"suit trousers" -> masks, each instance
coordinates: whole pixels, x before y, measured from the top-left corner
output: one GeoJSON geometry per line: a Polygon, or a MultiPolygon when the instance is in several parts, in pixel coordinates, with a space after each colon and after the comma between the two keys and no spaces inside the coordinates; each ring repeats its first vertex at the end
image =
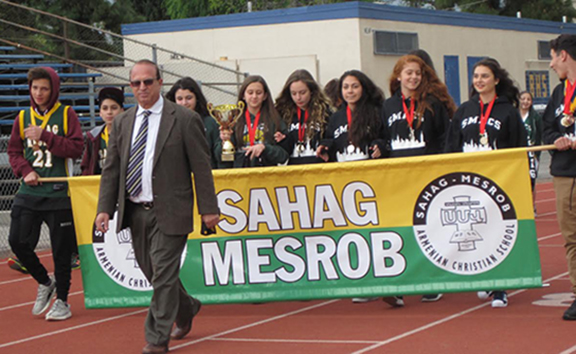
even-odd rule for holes
{"type": "Polygon", "coordinates": [[[145,324],[145,337],[147,342],[156,345],[167,345],[170,339],[170,333],[174,323],[181,326],[185,325],[190,319],[193,314],[193,299],[186,291],[179,278],[181,256],[186,245],[187,235],[166,235],[159,229],[154,209],[147,210],[141,205],[126,201],[126,213],[131,231],[133,247],[138,264],[153,288],[153,294],[145,324]]]}
{"type": "Polygon", "coordinates": [[[553,180],[556,198],[557,217],[562,235],[564,239],[570,280],[572,285],[572,291],[576,294],[576,189],[576,178],[570,177],[554,177],[553,180]]]}
{"type": "Polygon", "coordinates": [[[54,273],[56,281],[57,298],[66,302],[70,288],[71,278],[71,257],[76,241],[72,213],[70,209],[58,210],[47,210],[39,211],[20,206],[13,206],[11,213],[11,222],[9,234],[9,241],[11,248],[14,253],[27,269],[32,277],[40,284],[46,284],[49,280],[47,271],[40,261],[35,252],[35,248],[39,240],[42,222],[46,222],[49,228],[53,259],[55,267],[54,273]]]}

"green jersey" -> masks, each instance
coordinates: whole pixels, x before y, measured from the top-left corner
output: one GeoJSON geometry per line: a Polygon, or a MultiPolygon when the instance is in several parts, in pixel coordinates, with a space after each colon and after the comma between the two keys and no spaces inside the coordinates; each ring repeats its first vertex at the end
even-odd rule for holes
{"type": "MultiPolygon", "coordinates": [[[[29,126],[34,125],[39,126],[55,135],[66,136],[68,128],[68,106],[61,105],[58,101],[54,106],[46,115],[41,116],[35,112],[33,108],[28,109],[21,111],[19,117],[20,131],[20,135],[23,141],[24,149],[23,153],[25,158],[40,177],[67,177],[72,175],[73,168],[71,159],[57,157],[52,155],[43,141],[34,141],[24,137],[24,129],[29,126]]],[[[68,197],[68,191],[67,184],[62,187],[63,183],[43,183],[37,186],[29,186],[22,182],[18,193],[32,195],[42,197],[68,197]]]]}

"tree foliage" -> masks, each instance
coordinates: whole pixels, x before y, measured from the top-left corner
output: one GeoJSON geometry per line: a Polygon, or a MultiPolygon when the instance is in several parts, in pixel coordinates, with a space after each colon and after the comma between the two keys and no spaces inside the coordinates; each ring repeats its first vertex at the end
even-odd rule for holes
{"type": "Polygon", "coordinates": [[[533,0],[529,1],[523,0],[437,0],[428,2],[432,2],[436,9],[441,10],[449,9],[459,11],[507,16],[515,16],[520,11],[523,18],[527,18],[554,21],[558,22],[562,21],[562,17],[566,16],[569,22],[576,17],[576,13],[571,0],[533,0]]]}

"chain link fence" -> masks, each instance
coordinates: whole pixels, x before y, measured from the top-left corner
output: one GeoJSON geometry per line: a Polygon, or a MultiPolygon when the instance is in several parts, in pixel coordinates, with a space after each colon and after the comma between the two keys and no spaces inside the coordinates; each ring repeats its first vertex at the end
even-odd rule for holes
{"type": "MultiPolygon", "coordinates": [[[[0,57],[0,258],[9,255],[8,235],[11,203],[20,183],[12,173],[6,153],[11,124],[19,110],[29,105],[28,91],[25,75],[28,69],[25,65],[34,64],[52,65],[61,75],[61,102],[74,107],[86,130],[100,123],[96,99],[99,88],[106,86],[115,86],[125,91],[127,107],[135,104],[129,81],[129,70],[136,61],[146,59],[156,62],[160,68],[164,83],[163,92],[167,92],[176,81],[189,75],[199,83],[208,101],[216,104],[235,103],[239,87],[244,79],[245,74],[179,53],[118,35],[101,28],[87,25],[52,14],[4,0],[0,0],[0,46],[12,46],[10,53],[14,58],[0,57]],[[29,57],[17,57],[26,53],[29,57]]],[[[43,229],[39,249],[49,248],[48,230],[43,229]]],[[[77,165],[75,173],[80,173],[77,165]]]]}

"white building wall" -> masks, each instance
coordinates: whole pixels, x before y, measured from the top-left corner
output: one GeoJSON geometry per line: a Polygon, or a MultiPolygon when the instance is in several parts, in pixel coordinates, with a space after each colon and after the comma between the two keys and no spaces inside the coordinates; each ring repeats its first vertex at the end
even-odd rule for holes
{"type": "MultiPolygon", "coordinates": [[[[525,70],[548,70],[549,60],[538,60],[538,53],[537,40],[548,41],[557,37],[557,34],[540,33],[465,27],[376,20],[361,20],[362,69],[372,77],[389,96],[388,83],[394,66],[399,56],[374,54],[373,41],[371,30],[377,30],[418,33],[419,47],[429,53],[440,78],[444,81],[444,55],[459,55],[460,90],[462,102],[467,99],[469,86],[467,60],[468,56],[480,57],[489,56],[495,58],[511,75],[521,90],[525,90],[525,70]]],[[[555,73],[550,71],[550,81],[555,83],[555,73]]]]}
{"type": "MultiPolygon", "coordinates": [[[[358,18],[337,20],[302,22],[257,26],[252,26],[203,30],[133,35],[128,37],[141,41],[150,43],[194,57],[252,74],[262,75],[267,81],[274,96],[279,93],[288,75],[293,71],[304,67],[314,75],[321,84],[341,75],[346,69],[361,69],[359,34],[360,28],[358,18]]],[[[126,53],[130,53],[130,44],[126,42],[126,53]]]]}
{"type": "MultiPolygon", "coordinates": [[[[296,69],[304,68],[310,71],[322,85],[347,70],[360,69],[370,76],[389,96],[388,81],[394,65],[400,56],[392,55],[374,55],[372,30],[379,30],[417,33],[420,47],[431,55],[440,78],[444,81],[444,55],[459,56],[460,96],[462,102],[467,99],[469,87],[467,57],[494,57],[508,70],[520,89],[526,89],[525,70],[548,70],[548,60],[538,60],[538,40],[548,41],[555,38],[557,34],[421,23],[359,18],[295,22],[265,25],[232,27],[133,35],[129,37],[240,71],[262,75],[267,81],[274,97],[278,94],[289,74],[296,69]]],[[[550,93],[557,82],[555,73],[549,70],[550,93]]],[[[177,63],[177,59],[164,58],[159,63],[168,66],[172,60],[177,63]]],[[[190,73],[192,77],[204,80],[202,73],[190,73]]],[[[130,53],[130,43],[125,42],[126,53],[130,53]]]]}

